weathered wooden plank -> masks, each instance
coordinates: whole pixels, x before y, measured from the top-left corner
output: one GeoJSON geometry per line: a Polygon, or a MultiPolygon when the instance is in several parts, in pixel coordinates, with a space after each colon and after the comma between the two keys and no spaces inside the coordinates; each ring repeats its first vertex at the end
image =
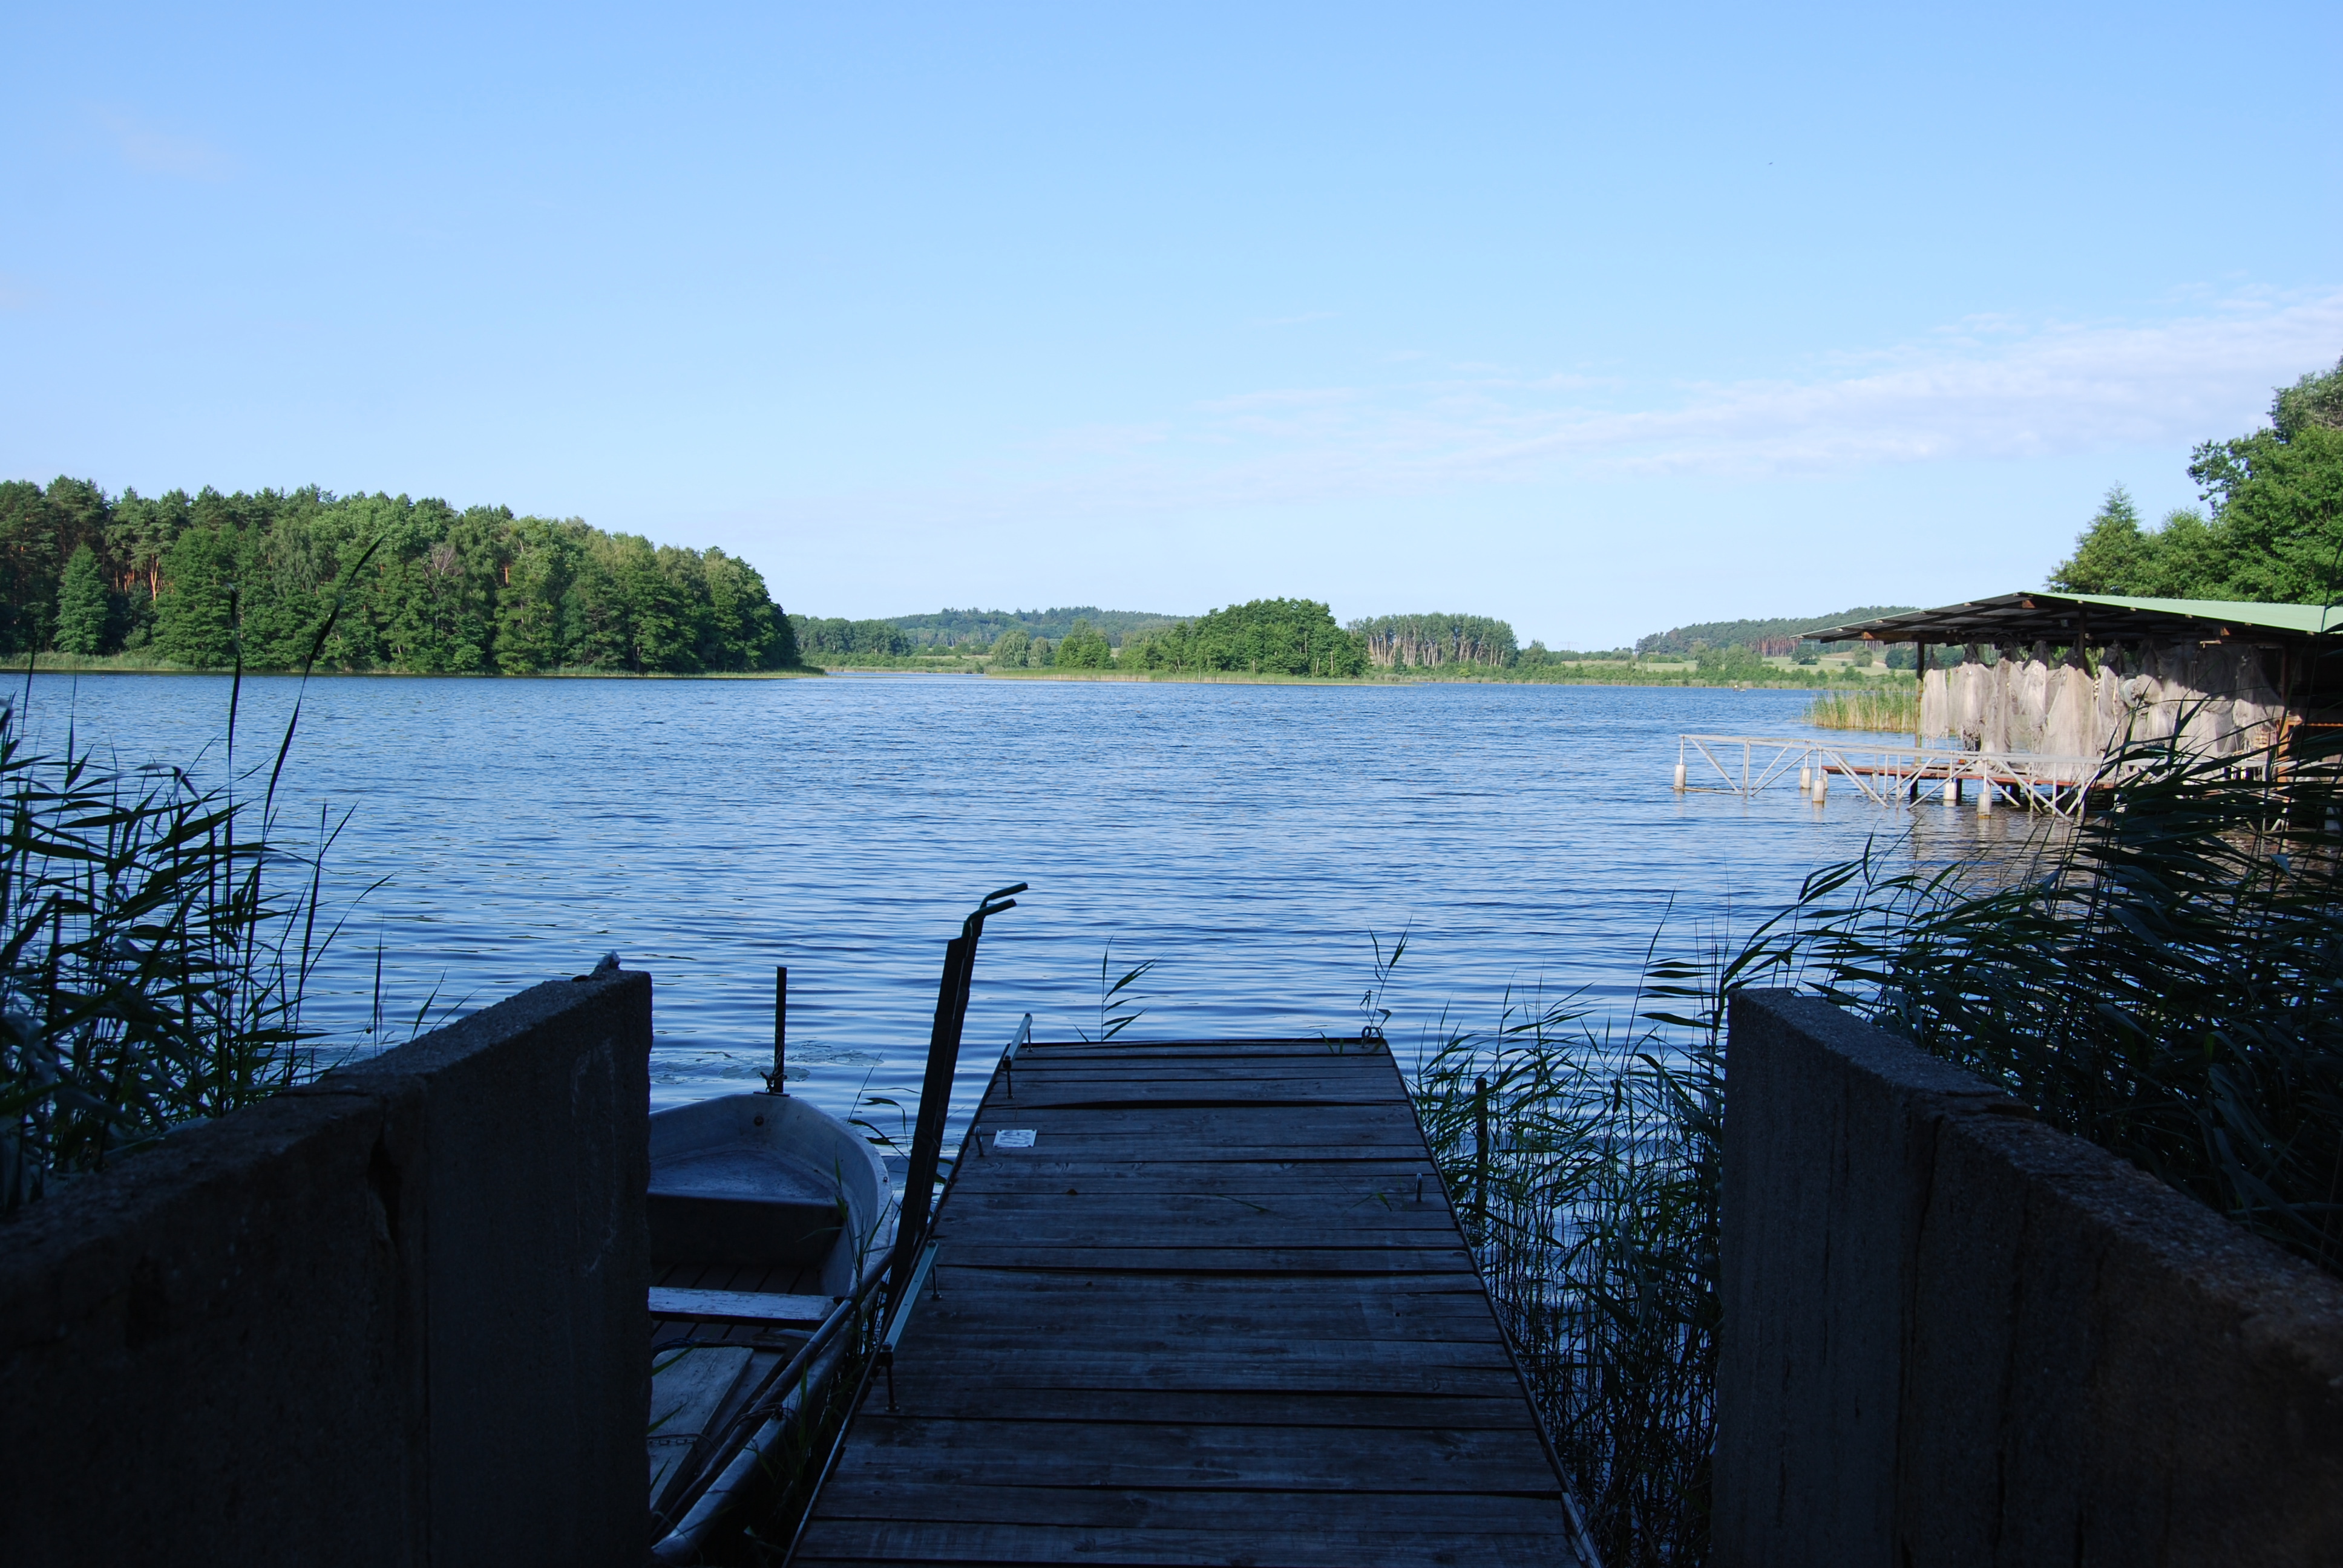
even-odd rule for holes
{"type": "Polygon", "coordinates": [[[1302,1192],[1399,1183],[1413,1196],[1415,1178],[1423,1177],[1427,1200],[1443,1190],[1433,1168],[1390,1149],[1337,1149],[1298,1152],[1290,1144],[1221,1150],[1205,1158],[1183,1151],[1183,1157],[1128,1163],[1061,1142],[996,1158],[992,1153],[968,1158],[960,1188],[973,1192],[1011,1191],[1059,1182],[1081,1188],[1086,1184],[1140,1196],[1161,1190],[1236,1191],[1235,1182],[1247,1182],[1269,1190],[1302,1192]]]}
{"type": "Polygon", "coordinates": [[[1101,1389],[1054,1387],[1042,1390],[1021,1382],[1011,1372],[987,1381],[924,1388],[920,1408],[925,1416],[943,1418],[997,1416],[1005,1400],[1023,1401],[1036,1429],[1098,1421],[1146,1421],[1287,1426],[1341,1425],[1405,1430],[1420,1427],[1515,1431],[1535,1441],[1534,1421],[1514,1385],[1501,1382],[1493,1393],[1422,1392],[1385,1390],[1101,1389]]]}
{"type": "Polygon", "coordinates": [[[1470,1273],[1471,1257],[1461,1245],[1278,1247],[1211,1247],[1080,1245],[980,1244],[957,1232],[950,1238],[954,1261],[967,1265],[1079,1272],[1109,1271],[1165,1275],[1379,1275],[1425,1271],[1470,1273]]]}
{"type": "Polygon", "coordinates": [[[999,1215],[1018,1225],[1039,1221],[1075,1221],[1085,1217],[1146,1218],[1161,1223],[1211,1222],[1246,1212],[1339,1221],[1356,1214],[1393,1225],[1419,1220],[1444,1230],[1453,1226],[1435,1190],[1427,1182],[1424,1201],[1416,1201],[1411,1182],[1356,1183],[1303,1191],[1253,1182],[1252,1191],[1169,1190],[1138,1195],[1127,1190],[1101,1190],[1096,1182],[1087,1193],[1071,1181],[1062,1188],[1053,1181],[1025,1181],[980,1184],[971,1181],[957,1196],[953,1223],[967,1230],[978,1216],[999,1215]]]}
{"type": "MultiPolygon", "coordinates": [[[[1120,1247],[1300,1248],[1453,1247],[1454,1221],[1445,1211],[1423,1214],[1390,1212],[1374,1206],[1359,1206],[1351,1215],[1296,1214],[1257,1204],[1242,1204],[1232,1199],[1219,1211],[1200,1205],[1187,1212],[1171,1216],[1101,1211],[1069,1213],[1035,1210],[1004,1215],[1023,1247],[1042,1248],[1081,1245],[1102,1234],[1113,1234],[1120,1247]]],[[[939,1231],[939,1239],[948,1249],[969,1231],[970,1221],[956,1216],[951,1231],[939,1231]]]]}
{"type": "Polygon", "coordinates": [[[715,1415],[748,1374],[755,1355],[749,1346],[717,1345],[668,1352],[654,1362],[648,1440],[649,1498],[656,1501],[687,1460],[694,1456],[715,1415]]]}
{"type": "MultiPolygon", "coordinates": [[[[961,1520],[984,1523],[1034,1523],[1224,1531],[1240,1526],[1288,1530],[1326,1521],[1321,1497],[1245,1496],[1227,1488],[1073,1487],[1011,1481],[972,1496],[958,1486],[891,1480],[882,1484],[841,1481],[832,1501],[839,1519],[961,1520]]],[[[1446,1532],[1470,1535],[1517,1535],[1552,1528],[1560,1493],[1549,1476],[1542,1487],[1523,1495],[1481,1488],[1445,1489],[1430,1495],[1400,1487],[1378,1487],[1373,1478],[1343,1493],[1342,1526],[1353,1531],[1420,1531],[1435,1520],[1446,1532]]]]}
{"type": "Polygon", "coordinates": [[[1031,1389],[1241,1391],[1334,1394],[1434,1394],[1480,1397],[1521,1396],[1513,1369],[1499,1352],[1479,1365],[1435,1364],[1428,1361],[1363,1357],[1346,1362],[1331,1357],[1309,1360],[1231,1352],[1216,1356],[1144,1352],[1038,1352],[1029,1355],[997,1347],[966,1354],[960,1367],[906,1365],[900,1355],[893,1380],[902,1410],[920,1412],[922,1390],[991,1386],[1031,1389]]]}
{"type": "Polygon", "coordinates": [[[1063,1191],[1063,1184],[1088,1181],[1081,1190],[1127,1193],[1136,1197],[1161,1191],[1262,1191],[1303,1194],[1398,1186],[1413,1196],[1415,1179],[1423,1176],[1427,1201],[1443,1191],[1433,1166],[1417,1157],[1338,1153],[1317,1159],[1301,1159],[1286,1149],[1257,1155],[1128,1163],[1088,1156],[1078,1160],[1038,1148],[1011,1158],[971,1157],[955,1195],[1027,1191],[1063,1191]]]}
{"type": "Polygon", "coordinates": [[[1311,1040],[1033,1044],[990,1083],[937,1227],[938,1263],[900,1342],[892,1377],[900,1414],[864,1408],[813,1515],[799,1562],[1396,1563],[1569,1562],[1559,1484],[1393,1061],[1382,1047],[1311,1040]],[[1001,1149],[990,1133],[1030,1129],[1031,1148],[1001,1149]]]}
{"type": "Polygon", "coordinates": [[[989,1487],[1021,1484],[1132,1488],[1224,1486],[1269,1491],[1480,1492],[1558,1496],[1556,1479],[1542,1452],[1509,1431],[1431,1429],[1368,1432],[1336,1424],[1284,1427],[1150,1422],[1091,1422],[1053,1426],[1040,1442],[1014,1403],[1005,1403],[994,1418],[938,1418],[870,1414],[860,1427],[856,1474],[867,1480],[897,1479],[989,1487]]]}
{"type": "Polygon", "coordinates": [[[1318,1055],[1272,1060],[1258,1058],[1121,1060],[1105,1059],[1039,1060],[1021,1057],[991,1081],[1007,1092],[1017,1093],[1020,1081],[1057,1085],[1071,1081],[1141,1084],[1204,1082],[1273,1084],[1291,1081],[1319,1081],[1356,1084],[1383,1081],[1392,1070],[1384,1060],[1353,1056],[1318,1055]]]}
{"type": "Polygon", "coordinates": [[[1381,1311],[1389,1302],[1395,1310],[1423,1297],[1423,1310],[1445,1313],[1485,1313],[1485,1299],[1478,1277],[1467,1271],[1317,1277],[1267,1276],[1235,1278],[1210,1275],[1185,1277],[1107,1272],[1070,1273],[976,1267],[957,1263],[940,1267],[936,1275],[942,1295],[923,1296],[920,1311],[932,1300],[997,1299],[997,1310],[1038,1309],[1056,1301],[1161,1303],[1203,1308],[1271,1312],[1288,1306],[1305,1307],[1337,1299],[1381,1311]]]}
{"type": "Polygon", "coordinates": [[[649,1310],[654,1318],[717,1322],[765,1322],[818,1325],[836,1304],[831,1297],[758,1292],[699,1290],[653,1286],[648,1292],[649,1310]]]}
{"type": "Polygon", "coordinates": [[[1180,1376],[1182,1388],[1299,1388],[1290,1378],[1310,1378],[1310,1384],[1332,1388],[1413,1388],[1403,1377],[1457,1372],[1498,1372],[1512,1379],[1514,1365],[1501,1341],[1472,1337],[1411,1344],[1403,1355],[1383,1338],[1322,1338],[1282,1343],[1206,1343],[1144,1336],[1079,1345],[1038,1345],[1009,1327],[955,1327],[913,1338],[907,1333],[895,1359],[895,1381],[902,1382],[913,1352],[960,1362],[952,1376],[1019,1373],[1039,1382],[1077,1382],[1078,1388],[1121,1388],[1151,1376],[1180,1376]],[[1197,1378],[1219,1378],[1219,1382],[1197,1382],[1197,1378]]]}
{"type": "Polygon", "coordinates": [[[1324,1081],[1356,1087],[1383,1082],[1395,1074],[1388,1060],[1319,1054],[1272,1059],[1258,1057],[1192,1057],[1182,1060],[1038,1060],[1021,1055],[1004,1074],[997,1068],[986,1079],[990,1091],[1021,1094],[1028,1084],[1051,1085],[1071,1082],[1181,1084],[1210,1082],[1231,1085],[1302,1081],[1324,1081]]]}
{"type": "Polygon", "coordinates": [[[1406,1308],[1371,1306],[1353,1301],[1289,1302],[1271,1308],[1129,1301],[1087,1304],[1061,1298],[1047,1301],[960,1294],[955,1299],[961,1316],[949,1332],[953,1342],[960,1342],[960,1332],[971,1322],[1007,1322],[1017,1324],[1017,1332],[1057,1339],[1075,1335],[1108,1336],[1119,1342],[1160,1343],[1173,1339],[1208,1339],[1219,1349],[1239,1349],[1287,1342],[1298,1335],[1341,1341],[1369,1341],[1395,1354],[1418,1342],[1498,1343],[1503,1334],[1493,1317],[1476,1319],[1449,1309],[1446,1297],[1408,1298],[1406,1308]]]}
{"type": "Polygon", "coordinates": [[[794,1562],[810,1568],[831,1563],[1059,1563],[1159,1564],[1215,1568],[1240,1563],[1257,1568],[1442,1568],[1451,1564],[1534,1565],[1544,1568],[1567,1561],[1559,1526],[1550,1534],[1465,1534],[1447,1530],[1370,1532],[1343,1527],[1333,1520],[1288,1531],[1235,1526],[1222,1530],[929,1522],[857,1522],[851,1530],[823,1521],[811,1530],[794,1562]]]}
{"type": "Polygon", "coordinates": [[[971,1177],[960,1184],[956,1208],[1012,1210],[1018,1201],[1082,1197],[1091,1201],[1159,1209],[1166,1199],[1236,1199],[1341,1213],[1354,1202],[1374,1202],[1412,1209],[1446,1209],[1450,1203],[1440,1183],[1425,1171],[1420,1200],[1414,1175],[1405,1171],[1281,1180],[1251,1167],[1232,1168],[1219,1179],[1199,1177],[1142,1183],[1117,1181],[1111,1172],[1078,1169],[1043,1170],[1029,1167],[1024,1170],[987,1171],[985,1181],[971,1177]]]}

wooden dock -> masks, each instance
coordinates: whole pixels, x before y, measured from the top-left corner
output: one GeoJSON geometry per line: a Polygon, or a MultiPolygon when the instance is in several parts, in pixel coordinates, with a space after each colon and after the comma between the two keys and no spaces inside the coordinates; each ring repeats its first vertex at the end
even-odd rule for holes
{"type": "Polygon", "coordinates": [[[1285,1040],[1028,1045],[991,1081],[937,1219],[930,1283],[912,1302],[891,1372],[875,1377],[799,1541],[795,1563],[1394,1564],[1582,1563],[1561,1483],[1389,1052],[1378,1041],[1285,1040]]]}

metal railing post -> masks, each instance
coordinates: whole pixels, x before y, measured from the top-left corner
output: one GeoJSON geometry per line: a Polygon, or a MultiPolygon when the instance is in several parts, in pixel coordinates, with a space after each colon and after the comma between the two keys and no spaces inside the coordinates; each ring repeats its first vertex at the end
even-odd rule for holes
{"type": "Polygon", "coordinates": [[[1476,1245],[1485,1240],[1487,1226],[1487,1187],[1489,1159],[1489,1086],[1485,1077],[1475,1077],[1475,1116],[1474,1241],[1476,1245]]]}
{"type": "Polygon", "coordinates": [[[971,986],[974,959],[985,920],[1015,906],[1009,895],[1026,890],[1026,883],[994,891],[965,920],[961,934],[949,941],[931,1029],[931,1038],[902,1197],[890,1297],[900,1302],[905,1274],[928,1235],[933,1202],[933,1191],[971,986]]]}
{"type": "Polygon", "coordinates": [[[775,971],[773,1058],[772,1070],[768,1079],[768,1092],[786,1095],[786,1021],[788,970],[786,966],[777,966],[775,971]]]}

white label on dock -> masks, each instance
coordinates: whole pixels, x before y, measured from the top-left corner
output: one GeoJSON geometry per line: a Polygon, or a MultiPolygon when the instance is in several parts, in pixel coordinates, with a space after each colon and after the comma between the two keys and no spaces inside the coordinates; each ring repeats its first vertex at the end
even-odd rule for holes
{"type": "Polygon", "coordinates": [[[995,1149],[1018,1149],[1033,1147],[1036,1140],[1036,1131],[1031,1129],[1010,1129],[998,1131],[995,1137],[995,1149]]]}

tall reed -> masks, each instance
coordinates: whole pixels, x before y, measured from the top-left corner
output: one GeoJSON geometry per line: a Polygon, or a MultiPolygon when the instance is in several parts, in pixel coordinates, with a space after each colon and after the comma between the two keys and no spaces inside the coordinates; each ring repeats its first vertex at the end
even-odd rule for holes
{"type": "MultiPolygon", "coordinates": [[[[304,990],[339,928],[320,925],[323,864],[341,828],[322,811],[307,850],[293,849],[277,795],[300,721],[301,698],[264,763],[239,771],[236,750],[244,658],[237,632],[218,786],[203,788],[184,767],[103,767],[69,732],[56,753],[33,750],[24,733],[31,668],[21,702],[0,700],[0,1214],[38,1199],[54,1180],[93,1171],[189,1121],[218,1116],[266,1097],[313,1070],[316,1032],[302,1022],[304,990]]],[[[344,568],[302,668],[303,682],[335,627],[350,584],[381,544],[379,537],[344,568]]]]}
{"type": "Polygon", "coordinates": [[[2076,829],[2049,827],[2012,859],[1915,867],[1890,843],[1812,874],[1792,903],[1741,938],[1680,960],[1646,959],[1644,987],[1627,1007],[1600,1018],[1578,997],[1507,1004],[1495,1029],[1447,1034],[1421,1056],[1415,1084],[1423,1126],[1597,1547],[1609,1568],[1705,1562],[1719,1300],[1719,1156],[1724,1122],[1725,1010],[1734,990],[1756,984],[1806,988],[2014,1091],[2053,1125],[2090,1139],[2324,1269],[2343,1273],[2343,801],[2332,753],[2197,759],[2165,743],[2127,749],[2112,800],[2076,829]]]}
{"type": "Polygon", "coordinates": [[[2343,851],[2332,751],[2203,759],[2159,741],[2125,749],[2112,800],[2072,832],[2038,839],[2016,867],[1959,865],[1936,870],[1894,869],[1877,854],[1816,874],[1783,929],[1775,960],[1882,1027],[2011,1090],[2050,1124],[2091,1140],[2329,1271],[2343,1273],[2343,851]]]}
{"type": "Polygon", "coordinates": [[[1702,1563],[1707,1556],[1719,1299],[1717,1276],[1724,1000],[1765,957],[1763,948],[1647,964],[1645,987],[1624,1011],[1597,1019],[1577,996],[1507,1004],[1494,1030],[1450,1034],[1419,1060],[1414,1087],[1424,1130],[1596,1550],[1609,1565],[1702,1563]]]}
{"type": "Polygon", "coordinates": [[[301,1022],[303,990],[332,933],[318,930],[321,858],[337,830],[322,820],[309,853],[293,853],[278,839],[272,796],[244,803],[229,786],[203,789],[180,768],[104,768],[69,738],[63,750],[45,755],[27,745],[20,707],[0,703],[0,1212],[37,1199],[55,1177],[91,1171],[187,1121],[223,1114],[273,1092],[307,1071],[314,1032],[301,1022]]]}
{"type": "Polygon", "coordinates": [[[1802,715],[1805,722],[1817,727],[1841,729],[1918,734],[1921,721],[1919,694],[1906,687],[1893,689],[1825,693],[1815,699],[1802,715]]]}

